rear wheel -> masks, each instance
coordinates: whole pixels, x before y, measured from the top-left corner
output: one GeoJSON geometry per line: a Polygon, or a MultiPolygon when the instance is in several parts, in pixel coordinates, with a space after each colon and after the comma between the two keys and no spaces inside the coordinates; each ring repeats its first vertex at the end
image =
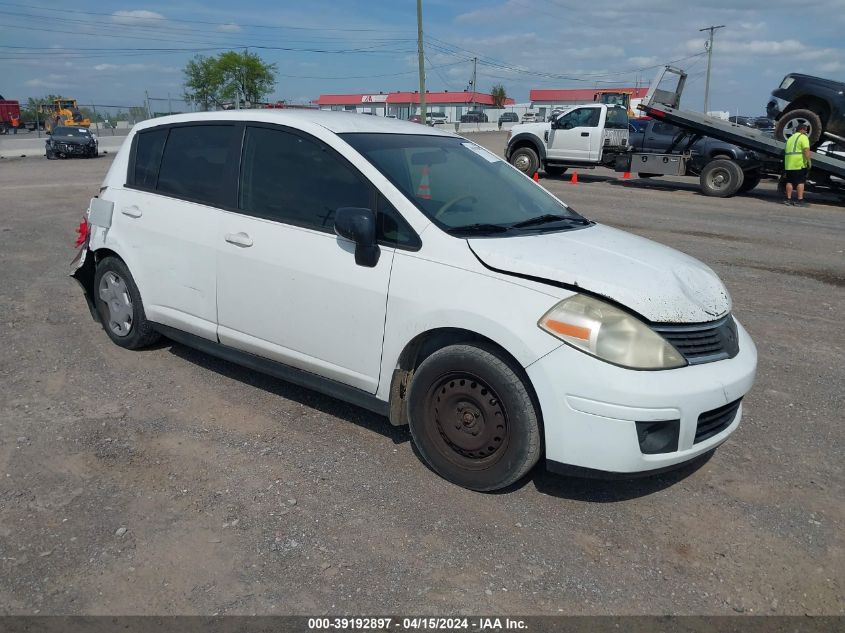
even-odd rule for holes
{"type": "Polygon", "coordinates": [[[116,257],[106,257],[97,265],[94,282],[95,304],[102,324],[107,334],[115,344],[128,349],[136,349],[144,347],[156,341],[160,336],[146,318],[139,291],[125,263],[116,257]]]}
{"type": "Polygon", "coordinates": [[[538,155],[536,151],[529,147],[522,147],[515,150],[510,157],[510,163],[526,175],[531,176],[538,171],[540,163],[538,155]]]}
{"type": "Polygon", "coordinates": [[[784,113],[778,121],[775,128],[775,138],[780,141],[784,141],[797,131],[798,126],[802,124],[809,125],[810,129],[808,135],[812,147],[816,146],[820,141],[823,129],[821,118],[817,113],[807,109],[797,109],[784,113]]]}
{"type": "Polygon", "coordinates": [[[729,197],[735,195],[743,184],[744,178],[743,170],[732,160],[720,158],[712,161],[705,166],[700,175],[700,189],[704,195],[714,197],[729,197]]]}
{"type": "Polygon", "coordinates": [[[437,351],[423,361],[415,372],[409,395],[410,428],[415,444],[426,463],[441,476],[454,483],[473,490],[490,491],[505,487],[519,480],[536,464],[540,455],[540,437],[538,417],[531,397],[519,371],[492,349],[467,344],[450,346],[437,351]]]}

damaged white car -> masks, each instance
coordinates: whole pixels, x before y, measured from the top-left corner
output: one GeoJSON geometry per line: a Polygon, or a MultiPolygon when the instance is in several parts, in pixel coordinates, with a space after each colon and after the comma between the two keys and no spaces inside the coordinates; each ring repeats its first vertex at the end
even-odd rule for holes
{"type": "Polygon", "coordinates": [[[675,250],[587,220],[494,154],[453,133],[399,121],[336,112],[244,110],[164,117],[136,125],[116,158],[80,229],[80,250],[73,273],[84,288],[92,313],[115,344],[135,350],[163,336],[386,415],[394,425],[409,424],[414,442],[427,463],[444,478],[473,490],[496,490],[517,482],[542,458],[551,470],[634,474],[673,467],[715,449],[737,429],[743,397],[753,384],[757,357],[754,344],[732,314],[728,291],[709,267],[675,250]]]}

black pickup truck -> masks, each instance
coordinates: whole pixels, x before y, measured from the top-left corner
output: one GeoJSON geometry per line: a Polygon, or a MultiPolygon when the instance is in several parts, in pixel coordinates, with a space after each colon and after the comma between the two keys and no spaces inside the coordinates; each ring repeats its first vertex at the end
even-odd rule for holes
{"type": "MultiPolygon", "coordinates": [[[[629,124],[629,144],[632,148],[632,152],[654,154],[681,154],[689,152],[690,158],[686,163],[686,176],[706,176],[701,179],[703,192],[708,195],[722,196],[726,195],[723,183],[731,175],[722,173],[725,160],[731,161],[745,173],[742,183],[735,192],[748,192],[759,183],[761,176],[760,168],[761,162],[753,152],[713,138],[697,136],[668,123],[654,119],[634,119],[629,124]],[[712,179],[718,187],[712,191],[708,190],[708,184],[712,179]],[[709,171],[715,171],[714,179],[710,177],[709,171]]],[[[637,173],[640,178],[648,178],[663,175],[646,171],[642,171],[637,173]]],[[[632,172],[636,167],[635,161],[631,166],[632,172]]]]}
{"type": "Polygon", "coordinates": [[[813,148],[826,140],[831,140],[841,143],[845,142],[845,83],[802,74],[792,73],[785,76],[778,88],[772,91],[772,98],[767,105],[767,115],[776,120],[775,136],[777,140],[783,141],[796,131],[798,124],[805,123],[810,126],[809,137],[813,148]]]}

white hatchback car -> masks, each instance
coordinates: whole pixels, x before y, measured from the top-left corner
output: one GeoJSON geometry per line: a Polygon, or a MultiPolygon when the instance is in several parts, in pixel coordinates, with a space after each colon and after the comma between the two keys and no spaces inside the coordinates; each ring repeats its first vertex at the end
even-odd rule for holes
{"type": "Polygon", "coordinates": [[[115,343],[130,350],[148,345],[161,335],[383,414],[395,425],[407,425],[424,460],[445,479],[475,490],[496,490],[519,480],[543,455],[550,470],[569,472],[641,473],[675,466],[716,448],[739,426],[742,398],[753,384],[757,356],[753,342],[732,315],[729,294],[711,268],[673,249],[587,220],[497,156],[456,134],[395,120],[337,112],[253,110],[169,116],[136,125],[116,157],[81,226],[80,249],[73,273],[85,290],[92,313],[115,343]]]}

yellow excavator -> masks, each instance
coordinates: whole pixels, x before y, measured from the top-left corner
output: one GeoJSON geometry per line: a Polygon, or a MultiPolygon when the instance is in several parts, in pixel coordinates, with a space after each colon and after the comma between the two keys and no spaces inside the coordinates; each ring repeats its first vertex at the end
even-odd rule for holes
{"type": "Polygon", "coordinates": [[[43,104],[38,107],[39,111],[43,117],[45,128],[48,132],[58,126],[89,127],[91,123],[90,119],[82,114],[78,108],[76,99],[55,99],[51,104],[43,104]]]}
{"type": "Polygon", "coordinates": [[[633,111],[631,102],[633,97],[634,92],[630,90],[609,89],[595,91],[594,97],[594,102],[610,105],[619,105],[625,107],[628,113],[629,118],[634,118],[638,115],[633,111]]]}

